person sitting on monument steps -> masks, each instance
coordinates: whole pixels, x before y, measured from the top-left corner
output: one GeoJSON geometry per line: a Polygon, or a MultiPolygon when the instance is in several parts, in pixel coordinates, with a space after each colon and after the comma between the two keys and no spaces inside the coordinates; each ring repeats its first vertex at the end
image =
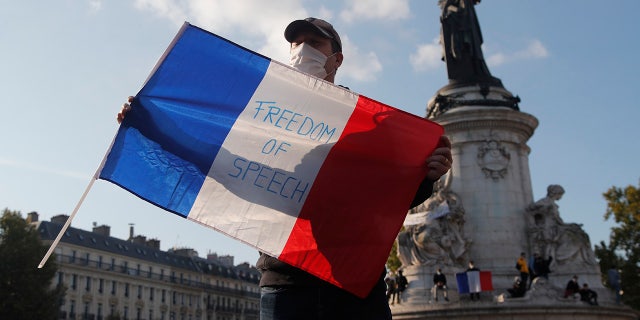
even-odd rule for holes
{"type": "Polygon", "coordinates": [[[513,285],[513,287],[507,290],[510,295],[511,298],[517,298],[522,297],[525,295],[526,291],[526,285],[521,281],[523,280],[519,277],[515,277],[513,285]]]}
{"type": "Polygon", "coordinates": [[[578,282],[578,276],[574,275],[571,280],[567,283],[566,288],[564,294],[564,298],[567,298],[579,292],[580,288],[578,282]]]}
{"type": "Polygon", "coordinates": [[[582,288],[579,291],[580,296],[582,301],[586,302],[591,305],[598,305],[597,298],[597,293],[589,288],[588,284],[584,283],[582,288]]]}
{"type": "Polygon", "coordinates": [[[438,299],[438,294],[437,296],[438,291],[442,291],[445,301],[449,301],[448,297],[447,286],[447,282],[446,277],[442,272],[440,268],[438,268],[436,273],[434,274],[433,279],[434,286],[432,288],[432,296],[437,303],[438,299]]]}

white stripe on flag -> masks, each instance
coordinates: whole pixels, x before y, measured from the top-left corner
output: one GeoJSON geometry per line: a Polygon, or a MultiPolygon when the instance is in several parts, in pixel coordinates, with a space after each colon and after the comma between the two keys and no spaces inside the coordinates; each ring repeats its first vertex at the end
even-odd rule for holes
{"type": "Polygon", "coordinates": [[[480,272],[478,271],[467,271],[467,277],[469,285],[469,292],[473,293],[482,291],[480,280],[480,272]]]}
{"type": "Polygon", "coordinates": [[[188,218],[214,227],[222,232],[260,248],[265,252],[277,256],[282,250],[294,225],[319,170],[332,145],[338,140],[355,106],[358,96],[338,87],[294,71],[276,62],[271,62],[265,76],[244,110],[239,116],[225,140],[214,162],[190,212],[188,218]],[[222,216],[218,212],[229,212],[222,216]],[[343,98],[337,102],[335,97],[343,98]],[[227,208],[235,208],[232,212],[227,208]]]}

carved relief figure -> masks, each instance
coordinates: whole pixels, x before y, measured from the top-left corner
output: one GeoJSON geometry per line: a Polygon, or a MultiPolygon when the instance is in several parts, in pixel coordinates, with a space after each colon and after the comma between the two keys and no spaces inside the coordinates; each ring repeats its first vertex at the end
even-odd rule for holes
{"type": "Polygon", "coordinates": [[[529,229],[529,237],[534,251],[539,253],[545,257],[553,256],[553,261],[551,267],[566,265],[573,268],[584,264],[593,265],[597,264],[588,235],[583,231],[580,224],[570,223],[564,223],[559,214],[559,207],[555,202],[561,199],[564,193],[564,189],[559,185],[549,185],[547,189],[547,196],[528,206],[526,211],[529,229]]]}
{"type": "Polygon", "coordinates": [[[436,265],[458,265],[462,266],[465,261],[470,241],[464,237],[463,227],[464,223],[464,210],[457,195],[444,187],[442,179],[434,185],[434,194],[422,204],[414,208],[409,212],[408,221],[414,218],[412,223],[405,223],[405,230],[398,235],[398,255],[403,266],[420,265],[432,266],[436,265]]]}
{"type": "Polygon", "coordinates": [[[507,172],[507,168],[510,161],[510,154],[505,147],[495,140],[489,140],[479,147],[477,157],[477,162],[487,178],[491,178],[497,180],[500,178],[504,178],[507,172]]]}

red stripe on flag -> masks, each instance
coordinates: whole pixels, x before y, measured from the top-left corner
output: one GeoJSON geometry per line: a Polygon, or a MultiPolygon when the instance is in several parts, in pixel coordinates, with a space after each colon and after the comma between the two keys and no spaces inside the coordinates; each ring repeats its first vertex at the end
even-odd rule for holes
{"type": "Polygon", "coordinates": [[[493,290],[492,281],[492,275],[490,271],[480,271],[480,282],[482,291],[491,291],[493,290]]]}
{"type": "Polygon", "coordinates": [[[427,171],[425,160],[434,150],[444,129],[436,124],[362,96],[361,95],[339,141],[332,148],[324,162],[279,259],[317,276],[361,297],[365,297],[382,274],[389,252],[417,190],[427,171]]]}

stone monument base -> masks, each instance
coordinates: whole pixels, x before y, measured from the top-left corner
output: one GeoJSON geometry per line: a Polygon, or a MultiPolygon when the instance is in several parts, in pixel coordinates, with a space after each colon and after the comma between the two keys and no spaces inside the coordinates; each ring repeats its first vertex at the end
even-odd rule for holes
{"type": "Polygon", "coordinates": [[[437,301],[432,295],[431,289],[433,285],[432,277],[434,267],[424,266],[413,266],[402,269],[410,284],[403,294],[401,302],[390,305],[394,320],[403,319],[444,319],[448,320],[459,319],[570,319],[592,319],[633,320],[638,319],[639,314],[627,306],[615,305],[613,293],[605,288],[593,288],[598,294],[599,305],[594,306],[580,300],[579,296],[563,297],[564,288],[554,284],[558,280],[540,278],[536,279],[523,298],[509,298],[506,288],[496,288],[492,291],[480,293],[480,300],[472,301],[468,295],[459,295],[454,274],[465,270],[453,270],[451,274],[447,273],[448,297],[447,302],[439,292],[437,301]]]}
{"type": "Polygon", "coordinates": [[[631,308],[625,307],[609,307],[570,305],[539,306],[526,304],[499,305],[495,303],[486,303],[480,302],[474,305],[457,305],[456,308],[439,308],[423,309],[407,308],[404,305],[392,307],[393,320],[410,319],[441,319],[445,320],[464,319],[477,319],[496,320],[507,319],[511,320],[516,319],[522,319],[575,320],[579,319],[582,320],[619,320],[635,320],[638,316],[631,308]]]}

